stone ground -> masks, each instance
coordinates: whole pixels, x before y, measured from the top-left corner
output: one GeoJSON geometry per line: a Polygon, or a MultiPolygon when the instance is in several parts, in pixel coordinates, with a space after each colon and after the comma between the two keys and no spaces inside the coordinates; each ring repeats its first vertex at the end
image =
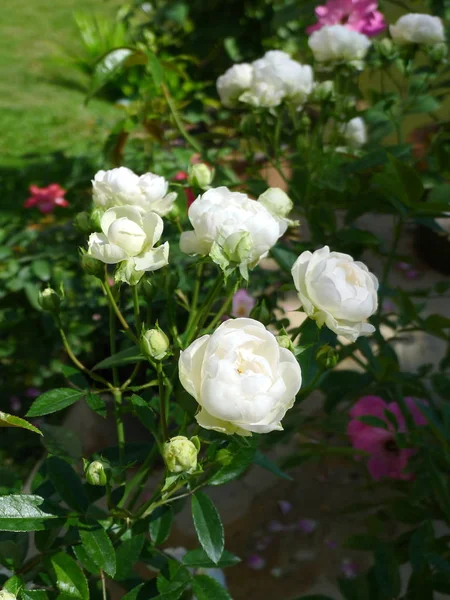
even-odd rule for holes
{"type": "MultiPolygon", "coordinates": [[[[281,600],[293,600],[304,594],[326,594],[335,600],[342,598],[334,582],[336,578],[367,567],[367,557],[363,554],[352,553],[344,548],[343,542],[350,534],[364,531],[359,515],[338,515],[343,507],[355,501],[355,480],[361,476],[357,466],[333,459],[319,465],[307,464],[292,471],[293,482],[283,481],[258,467],[252,468],[244,477],[226,486],[212,489],[210,494],[218,508],[224,522],[226,531],[226,547],[243,558],[242,564],[226,571],[230,592],[234,600],[257,600],[275,595],[281,600]],[[283,514],[279,501],[288,502],[292,508],[287,514],[283,514]],[[315,530],[307,533],[308,525],[312,528],[311,520],[316,526],[315,530]]],[[[396,346],[403,368],[413,369],[425,362],[438,362],[445,352],[445,342],[420,332],[412,333],[396,346]]],[[[100,448],[110,439],[114,440],[114,425],[101,420],[100,429],[87,408],[74,408],[67,423],[82,436],[86,443],[86,451],[93,451],[92,442],[100,448]]],[[[406,231],[401,242],[401,252],[410,258],[417,272],[415,279],[408,279],[402,271],[394,268],[391,282],[407,291],[419,287],[430,286],[445,278],[430,269],[415,256],[412,247],[412,231],[406,231]]],[[[192,548],[197,545],[189,511],[187,507],[176,518],[174,530],[168,542],[168,546],[192,548]]],[[[388,218],[374,218],[369,215],[360,224],[381,235],[388,244],[391,233],[391,224],[388,218]]],[[[430,301],[426,310],[450,316],[450,306],[447,299],[437,298],[430,301]]],[[[299,306],[294,294],[285,298],[284,307],[294,324],[303,318],[301,314],[293,311],[299,306]]],[[[318,410],[321,398],[314,394],[308,401],[307,411],[318,410]]],[[[367,264],[376,273],[380,274],[380,265],[367,256],[367,264]]],[[[285,447],[275,449],[272,459],[277,460],[289,450],[285,447]]],[[[148,491],[152,490],[156,478],[148,482],[148,491]]],[[[357,368],[352,361],[344,368],[357,368]]],[[[367,499],[371,498],[371,491],[367,490],[367,499]]],[[[361,494],[357,501],[365,501],[361,494]]],[[[118,589],[117,600],[122,595],[118,589]]]]}

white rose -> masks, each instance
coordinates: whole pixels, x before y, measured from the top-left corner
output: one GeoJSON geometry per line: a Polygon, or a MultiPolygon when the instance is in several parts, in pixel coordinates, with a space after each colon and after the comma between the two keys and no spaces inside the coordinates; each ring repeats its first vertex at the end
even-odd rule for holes
{"type": "Polygon", "coordinates": [[[443,231],[448,234],[449,238],[450,236],[450,213],[444,213],[449,216],[445,217],[437,218],[435,220],[436,222],[443,231]]]}
{"type": "Polygon", "coordinates": [[[315,59],[320,62],[348,62],[358,68],[362,68],[362,62],[366,55],[371,44],[371,42],[367,36],[356,31],[351,30],[342,25],[330,25],[313,32],[309,39],[308,43],[313,53],[315,59]]]}
{"type": "Polygon", "coordinates": [[[268,107],[277,106],[284,99],[290,100],[297,105],[303,104],[307,99],[313,88],[313,71],[309,65],[303,65],[294,60],[284,52],[275,50],[267,52],[264,57],[253,62],[253,79],[251,88],[241,96],[239,100],[258,106],[268,107]]]}
{"type": "Polygon", "coordinates": [[[367,143],[367,131],[366,126],[364,120],[360,117],[355,117],[345,124],[341,125],[341,131],[345,139],[348,146],[352,148],[359,148],[367,143]]]}
{"type": "Polygon", "coordinates": [[[170,211],[176,198],[176,193],[167,194],[168,184],[164,177],[149,173],[139,176],[125,166],[105,171],[99,171],[92,182],[93,186],[93,196],[94,204],[104,210],[117,206],[131,205],[139,207],[144,212],[152,211],[162,216],[170,211]]]}
{"type": "Polygon", "coordinates": [[[280,236],[286,231],[286,227],[289,226],[298,225],[298,221],[294,221],[287,218],[293,207],[293,202],[285,192],[279,188],[275,187],[276,188],[268,188],[263,194],[259,196],[258,200],[278,221],[280,228],[280,236]]]}
{"type": "Polygon", "coordinates": [[[325,246],[313,253],[306,251],[299,256],[292,268],[292,275],[302,307],[309,317],[317,321],[319,327],[325,324],[329,329],[351,341],[355,341],[359,336],[373,333],[376,329],[365,321],[376,312],[378,303],[377,293],[378,287],[378,280],[367,268],[363,263],[354,261],[351,256],[336,252],[330,252],[329,247],[325,246]]]}
{"type": "Polygon", "coordinates": [[[109,209],[101,217],[101,225],[102,233],[94,233],[90,235],[88,242],[88,254],[107,264],[114,264],[121,263],[120,268],[119,280],[125,281],[132,284],[137,282],[145,271],[154,271],[168,264],[169,242],[155,248],[154,245],[160,240],[163,229],[163,222],[160,216],[151,212],[143,215],[137,207],[129,206],[122,206],[109,209]]]}
{"type": "Polygon", "coordinates": [[[259,202],[251,199],[245,194],[230,191],[227,187],[219,187],[210,189],[194,201],[189,209],[188,216],[195,231],[183,232],[180,239],[180,247],[182,251],[188,254],[208,255],[226,271],[231,264],[231,268],[238,266],[243,276],[247,278],[247,269],[255,267],[268,252],[285,230],[268,210],[259,202]]]}
{"type": "Polygon", "coordinates": [[[424,14],[414,13],[410,13],[400,17],[395,24],[390,26],[390,33],[395,42],[399,44],[424,44],[431,45],[445,41],[445,34],[443,24],[439,17],[424,14]]]}
{"type": "Polygon", "coordinates": [[[219,77],[216,84],[218,93],[221,101],[224,106],[231,108],[236,106],[240,95],[251,86],[253,74],[253,67],[247,63],[240,64],[235,64],[219,77]]]}
{"type": "Polygon", "coordinates": [[[195,417],[200,426],[228,434],[251,435],[251,432],[260,433],[267,433],[274,430],[282,430],[281,422],[287,410],[293,406],[297,394],[301,386],[301,370],[293,354],[288,350],[279,346],[275,337],[260,322],[247,318],[226,321],[211,335],[205,335],[195,341],[179,356],[179,376],[184,389],[196,399],[201,409],[195,417]]]}

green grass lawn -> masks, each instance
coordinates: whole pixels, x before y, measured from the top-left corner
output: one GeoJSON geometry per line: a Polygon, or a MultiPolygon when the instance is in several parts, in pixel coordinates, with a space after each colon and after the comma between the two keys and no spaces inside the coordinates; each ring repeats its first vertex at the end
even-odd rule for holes
{"type": "Polygon", "coordinates": [[[45,154],[60,151],[70,154],[82,152],[84,148],[102,145],[107,129],[118,117],[118,111],[112,105],[97,99],[92,101],[86,108],[84,104],[84,93],[80,86],[83,82],[75,70],[61,62],[66,48],[73,53],[81,47],[73,17],[74,11],[88,11],[114,14],[118,2],[114,0],[3,0],[0,30],[0,164],[7,164],[21,156],[32,153],[45,154]],[[66,85],[58,84],[58,80],[64,80],[66,85]]]}

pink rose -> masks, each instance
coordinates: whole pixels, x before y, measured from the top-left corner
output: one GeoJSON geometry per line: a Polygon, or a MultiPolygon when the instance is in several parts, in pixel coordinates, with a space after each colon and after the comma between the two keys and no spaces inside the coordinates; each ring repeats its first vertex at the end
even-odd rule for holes
{"type": "Polygon", "coordinates": [[[29,189],[32,195],[24,202],[24,207],[27,208],[37,207],[42,214],[52,213],[56,206],[69,207],[69,202],[64,197],[66,190],[61,187],[57,184],[50,184],[49,186],[41,188],[34,185],[30,185],[29,189]]]}

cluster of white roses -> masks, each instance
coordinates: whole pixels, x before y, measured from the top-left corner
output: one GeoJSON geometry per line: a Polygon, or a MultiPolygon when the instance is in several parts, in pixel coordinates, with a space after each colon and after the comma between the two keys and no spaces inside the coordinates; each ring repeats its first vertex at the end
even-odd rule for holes
{"type": "Polygon", "coordinates": [[[223,105],[230,108],[235,107],[240,103],[249,104],[256,107],[270,108],[278,106],[284,101],[289,102],[296,106],[300,106],[304,104],[313,90],[314,84],[313,72],[311,66],[302,64],[294,60],[285,52],[274,50],[268,52],[261,58],[251,63],[243,63],[234,65],[217,79],[217,90],[223,105]]]}
{"type": "Polygon", "coordinates": [[[139,177],[128,168],[121,167],[107,171],[99,171],[92,180],[94,205],[101,213],[100,221],[101,233],[91,233],[88,242],[88,255],[106,264],[118,264],[115,275],[116,281],[122,281],[133,285],[137,284],[145,272],[157,270],[168,264],[169,246],[168,242],[158,246],[164,227],[161,215],[167,214],[171,209],[176,198],[176,193],[168,193],[168,183],[164,178],[149,172],[139,177]]]}
{"type": "MultiPolygon", "coordinates": [[[[179,374],[182,385],[197,401],[200,407],[196,419],[202,427],[230,434],[248,435],[282,429],[281,420],[294,403],[302,381],[300,366],[291,351],[280,346],[275,336],[254,319],[238,318],[224,323],[211,335],[206,335],[194,341],[181,355],[179,361],[179,374]]],[[[157,246],[163,231],[162,216],[174,198],[167,193],[168,185],[166,180],[150,173],[139,177],[127,168],[98,172],[93,181],[95,206],[103,211],[100,222],[102,233],[91,233],[87,253],[106,264],[119,264],[115,279],[135,285],[145,271],[152,271],[168,264],[168,242],[157,246]]],[[[255,201],[244,194],[220,187],[209,189],[192,203],[188,214],[194,231],[181,233],[180,243],[182,251],[193,255],[209,256],[226,272],[238,267],[245,278],[249,269],[257,265],[294,221],[288,219],[293,203],[281,189],[271,187],[255,201]]],[[[330,251],[325,247],[313,253],[305,252],[299,256],[292,269],[292,276],[303,308],[309,317],[351,341],[373,332],[374,328],[365,321],[377,310],[377,281],[364,264],[354,261],[350,256],[330,251]]]]}
{"type": "Polygon", "coordinates": [[[395,25],[391,25],[389,29],[392,38],[398,45],[412,44],[425,45],[429,46],[445,42],[445,33],[442,21],[439,17],[418,13],[410,13],[400,17],[395,25]]]}

